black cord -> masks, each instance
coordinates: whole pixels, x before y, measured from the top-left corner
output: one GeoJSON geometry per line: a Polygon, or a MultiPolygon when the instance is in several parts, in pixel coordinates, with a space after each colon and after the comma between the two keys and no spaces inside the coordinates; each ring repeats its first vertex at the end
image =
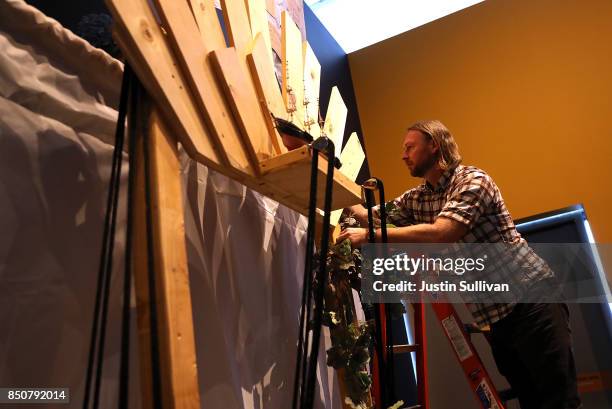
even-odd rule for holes
{"type": "MultiPolygon", "coordinates": [[[[314,308],[315,315],[314,319],[313,328],[312,350],[310,356],[305,402],[305,409],[312,409],[314,402],[314,396],[316,380],[316,373],[323,315],[324,301],[324,297],[327,281],[327,255],[329,247],[329,229],[333,189],[334,163],[334,143],[325,137],[326,142],[325,146],[328,162],[324,206],[323,229],[322,234],[318,276],[319,276],[314,308]]],[[[323,138],[319,138],[313,145],[314,147],[323,138]]],[[[318,151],[314,150],[313,155],[318,155],[318,151]]]]}
{"type": "MultiPolygon", "coordinates": [[[[389,403],[388,373],[386,352],[389,351],[383,345],[381,306],[380,302],[373,305],[375,324],[375,348],[378,358],[378,369],[381,403],[381,407],[388,407],[389,403]]],[[[375,243],[376,240],[375,233],[373,213],[374,201],[374,192],[370,189],[365,187],[364,191],[366,202],[366,207],[368,211],[368,239],[369,243],[375,243]]],[[[384,210],[384,203],[381,203],[381,233],[381,238],[383,234],[386,240],[386,226],[382,217],[384,210]]]]}
{"type": "MultiPolygon", "coordinates": [[[[130,106],[128,112],[128,136],[129,158],[129,170],[127,196],[127,225],[126,230],[124,268],[123,287],[123,297],[121,337],[121,348],[119,378],[119,388],[118,407],[121,409],[127,409],[129,405],[129,370],[130,356],[131,292],[132,264],[133,223],[133,199],[135,190],[137,167],[138,169],[136,148],[137,126],[139,118],[139,105],[140,97],[138,81],[134,78],[131,82],[131,89],[130,106]]],[[[127,64],[124,69],[129,70],[130,68],[127,64]]]]}
{"type": "MultiPolygon", "coordinates": [[[[390,403],[392,404],[396,401],[395,384],[394,359],[394,352],[393,347],[394,343],[393,334],[393,322],[392,309],[389,304],[385,304],[386,332],[387,345],[386,366],[387,373],[386,376],[387,384],[389,388],[390,403]]],[[[381,229],[381,240],[384,244],[388,243],[386,205],[384,187],[383,181],[375,177],[379,193],[381,229]]],[[[387,258],[387,247],[383,245],[383,258],[387,258]]]]}
{"type": "Polygon", "coordinates": [[[106,315],[103,310],[101,318],[100,313],[101,303],[106,310],[108,298],[110,274],[112,267],[116,213],[117,209],[123,145],[130,75],[129,71],[125,70],[122,82],[118,118],[115,136],[115,145],[113,153],[105,218],[95,299],[87,367],[83,405],[84,409],[90,408],[91,389],[96,353],[96,346],[98,346],[98,357],[95,382],[94,407],[97,407],[102,366],[106,320],[106,315]],[[98,326],[101,332],[99,337],[98,332],[98,326]]]}
{"type": "Polygon", "coordinates": [[[301,388],[306,377],[306,349],[308,348],[309,334],[309,328],[312,288],[311,289],[313,269],[312,262],[314,247],[314,243],[316,224],[317,192],[318,170],[318,152],[313,149],[313,154],[311,167],[309,206],[307,236],[305,258],[305,265],[302,296],[301,311],[299,327],[297,359],[294,381],[293,399],[292,406],[294,409],[298,409],[298,403],[303,405],[304,395],[304,388],[301,388]]]}

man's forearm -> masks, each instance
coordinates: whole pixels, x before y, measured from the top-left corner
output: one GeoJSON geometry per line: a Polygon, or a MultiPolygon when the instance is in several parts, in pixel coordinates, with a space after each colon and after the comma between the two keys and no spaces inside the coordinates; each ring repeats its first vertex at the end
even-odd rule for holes
{"type": "MultiPolygon", "coordinates": [[[[437,228],[432,224],[419,224],[410,226],[400,227],[387,229],[387,234],[388,242],[393,243],[436,243],[445,241],[437,228]]],[[[376,229],[376,237],[377,241],[381,241],[381,234],[380,229],[376,229]]]]}
{"type": "MultiPolygon", "coordinates": [[[[467,227],[444,218],[438,222],[430,224],[418,224],[409,226],[387,229],[387,234],[388,242],[401,243],[451,243],[459,240],[467,233],[467,227]]],[[[380,229],[377,229],[376,234],[377,241],[381,241],[381,234],[380,229]]]]}

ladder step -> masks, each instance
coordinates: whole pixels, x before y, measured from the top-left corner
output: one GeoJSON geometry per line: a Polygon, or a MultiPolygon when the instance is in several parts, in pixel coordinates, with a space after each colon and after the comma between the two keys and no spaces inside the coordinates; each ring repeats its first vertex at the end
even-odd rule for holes
{"type": "Polygon", "coordinates": [[[402,345],[394,345],[393,348],[393,352],[396,353],[404,353],[415,352],[419,350],[420,346],[421,345],[415,344],[404,344],[402,345]]]}

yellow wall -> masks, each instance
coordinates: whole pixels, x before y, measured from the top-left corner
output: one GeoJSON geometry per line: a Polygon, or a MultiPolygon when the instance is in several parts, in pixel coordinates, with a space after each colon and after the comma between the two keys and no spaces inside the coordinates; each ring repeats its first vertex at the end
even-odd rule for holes
{"type": "Polygon", "coordinates": [[[349,59],[370,168],[373,174],[383,179],[390,198],[420,182],[410,177],[399,157],[404,128],[417,119],[441,119],[455,136],[466,164],[478,166],[490,173],[499,186],[514,219],[583,202],[597,242],[612,242],[612,6],[612,1],[489,0],[475,6],[349,55],[349,59]]]}

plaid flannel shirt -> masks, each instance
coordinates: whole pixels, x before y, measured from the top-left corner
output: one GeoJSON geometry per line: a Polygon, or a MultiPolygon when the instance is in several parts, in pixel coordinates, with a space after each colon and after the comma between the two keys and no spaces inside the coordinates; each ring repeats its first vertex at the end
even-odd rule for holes
{"type": "MultiPolygon", "coordinates": [[[[466,225],[470,229],[460,243],[499,243],[503,242],[517,244],[517,250],[514,256],[522,267],[521,276],[511,275],[502,267],[495,270],[501,277],[495,277],[495,282],[508,282],[528,288],[536,282],[554,275],[548,266],[528,245],[517,231],[498,188],[490,176],[480,169],[470,166],[459,165],[445,171],[435,188],[426,181],[393,200],[399,211],[389,217],[387,221],[399,227],[424,223],[432,223],[439,217],[446,217],[466,225]]],[[[517,302],[467,303],[478,325],[492,324],[510,313],[517,302]]],[[[379,215],[379,206],[374,208],[377,218],[379,215]]]]}

